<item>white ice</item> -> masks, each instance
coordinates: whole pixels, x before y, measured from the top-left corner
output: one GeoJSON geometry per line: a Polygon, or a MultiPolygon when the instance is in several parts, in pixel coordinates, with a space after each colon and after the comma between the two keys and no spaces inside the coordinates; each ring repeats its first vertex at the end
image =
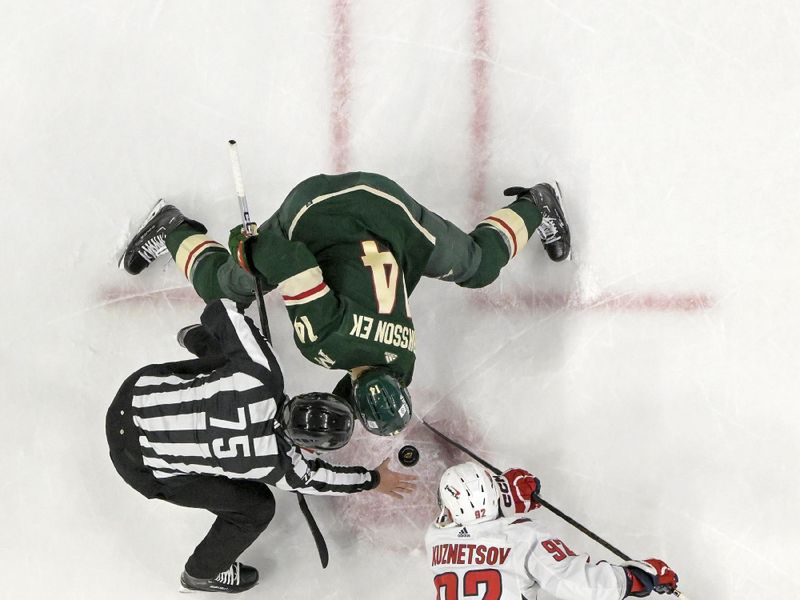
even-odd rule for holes
{"type": "MultiPolygon", "coordinates": [[[[679,572],[681,589],[693,600],[789,599],[796,596],[800,529],[800,410],[797,397],[798,263],[800,88],[800,5],[779,0],[754,3],[713,0],[513,0],[486,2],[487,52],[476,55],[476,3],[465,1],[332,2],[111,0],[5,2],[0,13],[0,180],[3,295],[0,554],[2,598],[171,598],[184,562],[213,519],[211,514],[146,500],[124,485],[107,458],[104,412],[122,379],[143,364],[186,358],[173,336],[202,310],[171,263],[162,263],[135,279],[116,269],[116,257],[133,227],[157,197],[164,196],[223,238],[238,217],[225,141],[237,138],[252,213],[266,218],[294,184],[307,176],[334,170],[336,155],[352,170],[376,170],[394,178],[422,202],[468,229],[479,212],[502,206],[502,188],[557,176],[563,187],[574,238],[575,261],[551,265],[535,240],[485,294],[424,280],[412,298],[419,344],[414,407],[500,466],[525,466],[542,477],[544,497],[634,557],[661,556],[679,572]],[[473,133],[478,102],[486,102],[485,145],[473,133]],[[346,136],[334,138],[335,115],[347,120],[346,136]],[[471,189],[483,173],[482,204],[475,204],[471,189]]],[[[270,528],[242,557],[262,572],[262,582],[247,598],[429,598],[434,592],[420,545],[425,524],[436,513],[431,490],[443,465],[465,457],[442,448],[415,426],[400,440],[357,439],[345,458],[373,466],[407,439],[421,446],[421,490],[404,505],[365,495],[348,502],[315,497],[310,501],[332,550],[331,566],[322,572],[309,535],[291,497],[278,493],[278,513],[270,528]]],[[[281,301],[269,299],[274,333],[292,393],[330,385],[337,377],[299,358],[281,301]]],[[[540,515],[571,547],[611,561],[616,557],[551,515],[540,515]]]]}

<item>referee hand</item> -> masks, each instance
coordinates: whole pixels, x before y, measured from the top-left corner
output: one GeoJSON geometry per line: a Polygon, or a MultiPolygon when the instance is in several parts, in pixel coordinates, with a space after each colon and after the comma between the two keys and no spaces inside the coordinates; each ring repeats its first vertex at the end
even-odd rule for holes
{"type": "Polygon", "coordinates": [[[397,499],[401,499],[406,495],[414,491],[416,488],[415,482],[417,477],[409,474],[394,472],[388,467],[389,457],[387,457],[375,470],[379,473],[380,477],[379,485],[371,490],[391,496],[397,499]]]}

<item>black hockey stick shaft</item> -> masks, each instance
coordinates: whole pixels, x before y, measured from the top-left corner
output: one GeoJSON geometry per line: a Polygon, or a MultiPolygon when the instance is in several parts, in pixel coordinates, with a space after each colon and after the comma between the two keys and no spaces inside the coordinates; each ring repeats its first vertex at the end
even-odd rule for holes
{"type": "MultiPolygon", "coordinates": [[[[534,500],[582,532],[586,535],[606,548],[624,560],[632,560],[629,556],[615,547],[551,504],[537,495],[533,495],[534,500]]],[[[498,468],[480,457],[473,452],[444,434],[423,419],[422,423],[435,434],[463,452],[474,460],[493,472],[498,475],[502,473],[498,468]]]]}
{"type": "Polygon", "coordinates": [[[263,286],[259,278],[255,276],[255,285],[259,317],[262,327],[262,332],[267,340],[271,343],[271,333],[269,329],[265,306],[263,286]]]}
{"type": "MultiPolygon", "coordinates": [[[[229,150],[233,172],[234,181],[242,219],[243,229],[248,236],[257,235],[257,225],[251,218],[244,189],[236,140],[229,140],[229,150]]],[[[312,534],[323,569],[327,567],[329,560],[329,554],[326,542],[306,501],[301,493],[295,491],[300,509],[312,534]]],[[[263,288],[260,278],[256,275],[254,276],[257,304],[260,323],[263,334],[270,343],[271,338],[265,304],[263,288]]]]}

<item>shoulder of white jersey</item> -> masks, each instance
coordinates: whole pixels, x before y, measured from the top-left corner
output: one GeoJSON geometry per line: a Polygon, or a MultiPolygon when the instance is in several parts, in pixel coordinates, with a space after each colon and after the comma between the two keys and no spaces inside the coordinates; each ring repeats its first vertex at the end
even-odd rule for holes
{"type": "Polygon", "coordinates": [[[463,526],[444,527],[446,528],[437,527],[435,523],[431,523],[426,530],[426,539],[430,539],[434,538],[438,539],[450,537],[458,537],[458,532],[465,528],[470,531],[474,531],[476,535],[498,537],[502,537],[509,534],[513,534],[518,531],[523,531],[537,530],[537,525],[534,520],[526,516],[514,515],[516,516],[502,517],[489,521],[463,526]]]}
{"type": "Polygon", "coordinates": [[[527,516],[517,515],[500,519],[503,523],[503,532],[509,542],[513,543],[518,542],[528,543],[534,540],[541,539],[542,535],[549,535],[536,520],[527,516]]]}
{"type": "Polygon", "coordinates": [[[459,542],[468,537],[478,537],[482,539],[502,539],[505,535],[505,525],[498,519],[479,523],[464,525],[455,525],[451,527],[437,527],[435,523],[431,524],[428,528],[425,535],[426,543],[430,546],[445,542],[459,542]]]}
{"type": "Polygon", "coordinates": [[[507,526],[524,526],[529,527],[536,526],[536,521],[532,517],[525,515],[514,515],[507,517],[502,517],[497,521],[501,521],[507,526]]]}
{"type": "Polygon", "coordinates": [[[436,533],[438,529],[435,524],[436,523],[431,523],[426,530],[425,539],[426,545],[430,545],[429,542],[432,538],[434,538],[436,533]]]}

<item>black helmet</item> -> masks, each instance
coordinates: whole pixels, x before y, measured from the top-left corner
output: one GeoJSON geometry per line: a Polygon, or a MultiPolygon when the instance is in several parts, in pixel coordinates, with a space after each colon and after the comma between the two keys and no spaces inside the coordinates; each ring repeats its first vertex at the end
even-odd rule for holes
{"type": "Polygon", "coordinates": [[[353,383],[353,389],[352,396],[358,416],[365,429],[374,434],[384,436],[394,435],[403,429],[411,419],[411,400],[407,389],[390,370],[382,367],[376,367],[365,370],[353,383]]]}
{"type": "Polygon", "coordinates": [[[347,444],[352,435],[354,427],[354,413],[347,401],[333,394],[320,392],[312,392],[284,399],[279,411],[279,419],[287,435],[295,445],[318,450],[335,450],[347,444]]]}

